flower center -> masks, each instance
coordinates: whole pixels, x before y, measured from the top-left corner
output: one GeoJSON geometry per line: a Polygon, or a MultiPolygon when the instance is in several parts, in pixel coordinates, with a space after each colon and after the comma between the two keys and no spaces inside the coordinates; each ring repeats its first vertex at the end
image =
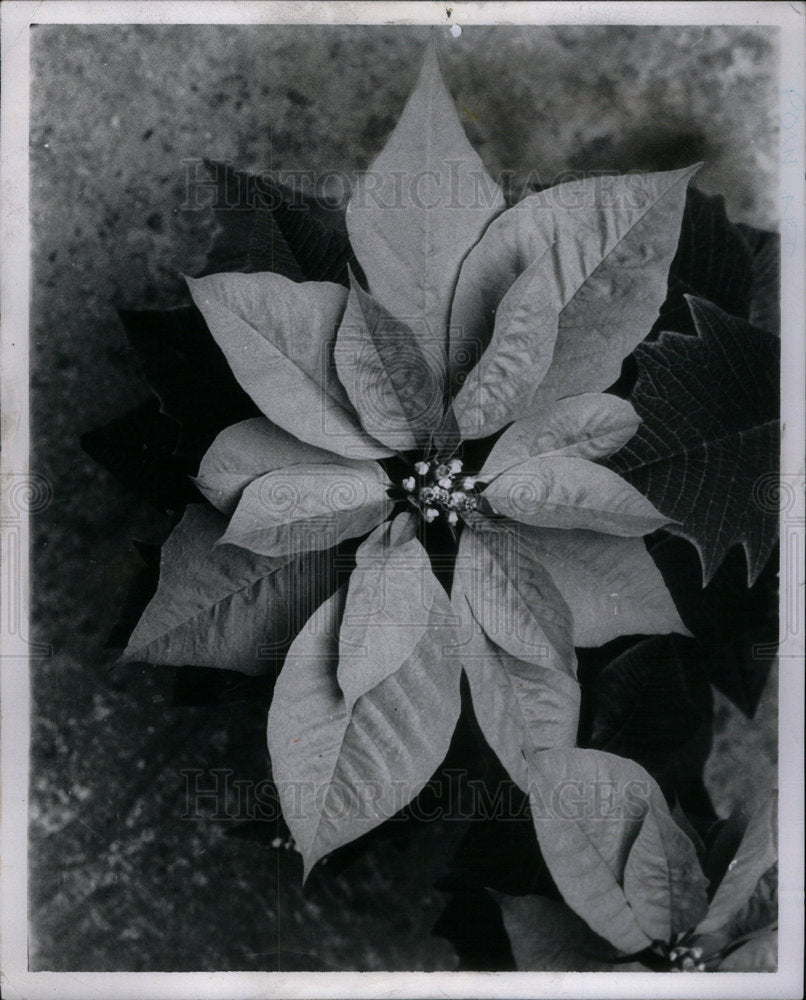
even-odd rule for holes
{"type": "Polygon", "coordinates": [[[684,972],[705,971],[705,965],[702,961],[703,950],[699,947],[676,946],[669,951],[668,955],[671,965],[671,972],[684,972]]]}
{"type": "Polygon", "coordinates": [[[431,523],[443,515],[450,526],[457,525],[460,512],[473,510],[477,507],[476,478],[462,474],[462,460],[454,458],[444,462],[433,461],[420,461],[414,464],[413,473],[403,479],[401,485],[410,503],[417,507],[426,522],[431,523]]]}

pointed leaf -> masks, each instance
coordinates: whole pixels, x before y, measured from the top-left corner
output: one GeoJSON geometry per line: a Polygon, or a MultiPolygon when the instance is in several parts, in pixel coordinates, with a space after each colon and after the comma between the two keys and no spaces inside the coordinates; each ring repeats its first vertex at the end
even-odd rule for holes
{"type": "Polygon", "coordinates": [[[417,320],[428,324],[429,338],[444,355],[445,330],[450,301],[462,258],[478,239],[489,220],[504,207],[503,195],[485,171],[482,162],[467,141],[451,98],[441,78],[435,49],[430,45],[417,83],[385,148],[358,183],[346,211],[349,237],[368,279],[370,293],[396,317],[408,323],[417,320]]]}
{"type": "Polygon", "coordinates": [[[221,431],[203,458],[195,482],[197,487],[212,504],[225,514],[233,513],[246,486],[263,474],[297,464],[337,464],[341,466],[351,466],[350,460],[300,441],[264,417],[256,417],[230,426],[221,431]]]}
{"type": "Polygon", "coordinates": [[[590,742],[592,747],[634,760],[646,769],[664,788],[675,787],[680,775],[702,769],[711,747],[712,701],[709,680],[697,647],[692,641],[671,635],[654,637],[638,643],[611,661],[597,676],[593,689],[593,703],[590,742]]]}
{"type": "Polygon", "coordinates": [[[676,250],[687,186],[697,167],[670,172],[589,179],[560,185],[529,196],[494,221],[462,265],[451,314],[449,363],[453,388],[459,386],[462,374],[469,371],[490,339],[496,309],[519,275],[551,246],[555,288],[561,310],[553,361],[531,404],[536,408],[560,397],[608,388],[618,378],[622,361],[649,332],[666,294],[668,269],[676,250]]]}
{"type": "Polygon", "coordinates": [[[205,265],[205,274],[235,271],[246,273],[272,271],[297,281],[335,282],[347,286],[349,266],[356,272],[358,265],[349,243],[341,213],[323,208],[319,202],[274,183],[269,175],[255,175],[235,170],[227,163],[206,161],[206,166],[217,187],[217,198],[213,205],[219,229],[212,242],[205,265]]]}
{"type": "Polygon", "coordinates": [[[257,413],[256,406],[236,381],[222,352],[211,335],[201,314],[194,305],[165,310],[120,311],[119,315],[129,342],[137,355],[146,378],[160,401],[162,412],[178,422],[180,429],[177,449],[197,462],[214,437],[222,428],[257,413]]]}
{"type": "Polygon", "coordinates": [[[645,933],[654,940],[671,941],[673,936],[690,930],[707,910],[707,880],[701,870],[695,847],[690,839],[676,824],[667,810],[658,809],[647,814],[628,857],[624,873],[624,891],[637,921],[645,933]]]}
{"type": "MultiPolygon", "coordinates": [[[[737,227],[748,244],[752,255],[752,279],[748,319],[752,325],[780,337],[780,237],[778,233],[760,230],[740,223],[737,227]]],[[[726,308],[721,302],[703,294],[697,288],[696,293],[722,307],[726,308]]]]}
{"type": "Polygon", "coordinates": [[[207,161],[205,165],[217,188],[212,205],[218,227],[209,247],[203,273],[207,275],[225,272],[254,273],[272,271],[294,281],[303,281],[305,277],[277,222],[271,207],[272,197],[277,195],[267,186],[265,178],[236,171],[229,164],[207,161]]]}
{"type": "Polygon", "coordinates": [[[358,699],[350,714],[337,684],[338,632],[346,597],[345,587],[320,608],[292,645],[277,683],[268,721],[268,739],[273,771],[285,818],[304,857],[306,877],[319,858],[378,826],[415,797],[445,757],[460,709],[458,660],[442,659],[439,641],[428,628],[410,657],[393,673],[358,699]]]}
{"type": "Polygon", "coordinates": [[[778,971],[778,933],[777,928],[773,928],[756,936],[735,950],[729,953],[721,962],[718,967],[718,972],[753,972],[758,973],[778,971]]]}
{"type": "Polygon", "coordinates": [[[761,876],[748,900],[730,919],[727,925],[722,928],[722,934],[733,940],[746,935],[756,933],[775,923],[779,915],[778,882],[779,878],[778,863],[776,862],[761,876]]]}
{"type": "Polygon", "coordinates": [[[301,197],[298,191],[288,191],[277,185],[275,189],[279,196],[274,201],[274,213],[275,219],[307,280],[321,282],[334,282],[345,286],[349,286],[349,271],[353,272],[360,281],[366,280],[348,239],[343,209],[332,209],[322,205],[320,199],[301,197]]]}
{"type": "Polygon", "coordinates": [[[684,622],[701,646],[711,681],[746,715],[752,718],[766,685],[772,663],[776,659],[779,629],[778,562],[773,552],[765,569],[751,588],[747,587],[747,566],[744,552],[738,547],[730,551],[706,587],[702,588],[702,570],[699,556],[694,545],[679,536],[668,536],[651,542],[650,553],[670,592],[684,622]]]}
{"type": "Polygon", "coordinates": [[[602,393],[587,393],[558,400],[533,415],[513,423],[495,443],[479,474],[480,480],[487,482],[509,469],[533,457],[574,457],[593,461],[608,456],[623,446],[634,434],[641,422],[630,403],[616,396],[602,393]]]}
{"type": "Polygon", "coordinates": [[[601,972],[625,971],[623,966],[614,964],[620,954],[609,942],[593,932],[565,903],[540,896],[511,896],[500,893],[492,893],[501,908],[505,927],[510,940],[518,972],[601,972]]]}
{"type": "Polygon", "coordinates": [[[732,224],[726,214],[724,200],[721,196],[709,196],[690,185],[686,193],[686,201],[677,249],[669,270],[667,295],[650,334],[652,340],[662,331],[697,334],[685,299],[689,294],[708,300],[732,315],[747,319],[749,315],[753,272],[752,255],[740,227],[732,224]]]}
{"type": "Polygon", "coordinates": [[[725,820],[720,822],[715,836],[711,838],[704,867],[704,871],[709,881],[709,891],[712,898],[728,869],[730,862],[734,859],[749,822],[749,817],[743,805],[737,804],[725,820]]]}
{"type": "Polygon", "coordinates": [[[464,595],[477,622],[492,641],[512,656],[528,663],[561,671],[573,677],[576,663],[573,650],[571,612],[549,575],[521,543],[517,532],[497,531],[490,525],[481,530],[464,530],[460,539],[454,575],[454,590],[457,596],[464,595]]]}
{"type": "Polygon", "coordinates": [[[569,607],[573,618],[573,640],[575,646],[599,646],[621,635],[677,632],[688,634],[660,574],[640,538],[625,538],[589,531],[534,528],[510,522],[508,527],[520,535],[522,542],[549,574],[569,607]]]}
{"type": "Polygon", "coordinates": [[[677,906],[671,886],[683,886],[686,877],[694,876],[694,897],[702,887],[701,905],[705,906],[704,877],[696,878],[697,864],[695,848],[674,824],[659,787],[643,769],[631,761],[598,751],[563,748],[532,753],[529,757],[532,813],[541,850],[553,877],[567,904],[597,933],[623,952],[634,953],[647,947],[660,928],[658,906],[668,911],[677,906]],[[640,837],[643,827],[649,821],[664,830],[663,836],[652,831],[640,837]],[[641,872],[643,881],[624,877],[628,867],[641,872]]]}
{"type": "Polygon", "coordinates": [[[461,443],[462,438],[452,404],[449,404],[444,415],[443,419],[434,436],[434,445],[439,456],[444,457],[453,455],[461,443]]]}
{"type": "Polygon", "coordinates": [[[487,437],[526,412],[551,363],[557,337],[558,305],[554,290],[548,251],[527,267],[503,297],[496,312],[493,333],[489,345],[456,394],[453,407],[463,438],[468,439],[487,437]]]}
{"type": "Polygon", "coordinates": [[[131,546],[132,568],[126,595],[117,609],[116,621],[105,642],[105,649],[122,649],[126,646],[146,607],[156,592],[159,580],[161,546],[157,544],[133,541],[131,546]]]}
{"type": "Polygon", "coordinates": [[[717,933],[747,902],[761,877],[777,860],[777,794],[771,793],[762,805],[751,818],[738,850],[714,896],[707,914],[697,927],[697,934],[717,933]]]}
{"type": "Polygon", "coordinates": [[[271,472],[255,480],[247,486],[220,544],[238,545],[260,555],[278,557],[307,551],[329,549],[345,539],[364,535],[388,516],[393,506],[386,494],[389,484],[383,471],[377,463],[367,461],[348,465],[330,465],[302,464],[271,472]]]}
{"type": "Polygon", "coordinates": [[[749,584],[759,577],[777,538],[778,512],[758,492],[777,475],[779,443],[778,398],[780,341],[700,300],[689,300],[700,337],[665,333],[656,344],[642,345],[635,353],[640,372],[630,399],[644,422],[632,439],[605,463],[646,495],[664,515],[681,523],[672,530],[693,542],[700,552],[704,583],[708,582],[732,545],[741,543],[747,555],[749,584]]]}
{"type": "MultiPolygon", "coordinates": [[[[698,859],[702,866],[705,859],[706,853],[706,848],[700,835],[694,827],[679,802],[676,797],[672,809],[671,814],[676,824],[686,835],[691,841],[695,848],[698,859]]],[[[706,881],[709,881],[708,876],[703,867],[703,871],[706,877],[706,881]]]]}
{"type": "Polygon", "coordinates": [[[391,524],[382,524],[369,535],[356,551],[356,565],[351,575],[339,638],[339,663],[337,677],[349,711],[357,699],[397,670],[410,657],[430,623],[439,617],[447,625],[451,620],[449,601],[433,575],[428,555],[416,536],[416,526],[410,513],[402,513],[391,524]]]}
{"type": "Polygon", "coordinates": [[[130,639],[120,660],[182,666],[188,664],[232,670],[255,675],[275,670],[277,660],[310,613],[333,590],[332,558],[328,555],[305,559],[275,560],[258,557],[238,549],[214,545],[226,526],[226,519],[211,508],[193,504],[162,548],[160,579],[157,591],[130,639]]]}
{"type": "Polygon", "coordinates": [[[334,355],[338,374],[367,432],[390,447],[402,451],[425,447],[430,433],[436,428],[442,416],[444,388],[442,382],[442,358],[430,351],[425,337],[416,335],[409,326],[391,316],[378,302],[368,295],[353,281],[348,298],[345,313],[338,331],[334,355]]]}
{"type": "Polygon", "coordinates": [[[469,683],[475,716],[487,742],[496,754],[512,779],[522,790],[528,792],[528,776],[525,753],[530,750],[575,745],[579,716],[580,694],[579,685],[573,677],[559,670],[523,661],[510,655],[486,636],[473,617],[469,604],[460,587],[454,595],[454,610],[460,618],[461,660],[469,683]]]}
{"type": "Polygon", "coordinates": [[[610,470],[581,458],[540,456],[528,459],[504,472],[485,488],[483,495],[497,513],[527,524],[551,528],[582,529],[629,537],[643,535],[668,524],[668,519],[659,513],[651,503],[627,482],[610,470]]]}
{"type": "Polygon", "coordinates": [[[192,482],[191,475],[195,467],[193,461],[185,454],[177,454],[181,430],[176,421],[161,412],[157,399],[151,399],[106,424],[88,431],[81,436],[81,445],[84,451],[105,468],[124,486],[162,510],[182,511],[187,504],[199,501],[201,497],[192,482]]]}
{"type": "Polygon", "coordinates": [[[360,426],[356,414],[336,376],[331,350],[346,301],[346,291],[339,285],[315,282],[298,284],[274,273],[252,274],[218,274],[199,279],[187,279],[190,291],[239,381],[266,416],[300,439],[338,454],[356,458],[376,457],[389,454],[388,449],[369,438],[360,426]]]}

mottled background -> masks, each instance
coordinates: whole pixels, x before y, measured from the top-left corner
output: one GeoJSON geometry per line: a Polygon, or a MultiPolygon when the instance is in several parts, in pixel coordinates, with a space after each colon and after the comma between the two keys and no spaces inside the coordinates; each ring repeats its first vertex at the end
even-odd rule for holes
{"type": "MultiPolygon", "coordinates": [[[[185,160],[208,156],[251,170],[345,172],[366,167],[385,141],[413,84],[427,29],[346,27],[38,27],[32,44],[31,183],[33,242],[32,383],[35,448],[31,467],[53,483],[54,502],[35,519],[35,637],[51,645],[53,656],[35,665],[31,837],[32,968],[69,970],[320,969],[452,969],[452,947],[429,933],[442,901],[429,885],[451,831],[423,854],[417,843],[378,845],[336,879],[314,878],[303,895],[298,855],[228,836],[228,823],[186,818],[182,768],[234,767],[239,778],[265,778],[264,710],[253,704],[191,709],[171,707],[168,679],[160,670],[108,675],[109,654],[102,648],[136,564],[131,538],[157,539],[167,525],[81,452],[79,435],[149,397],[116,315],[115,308],[168,306],[184,300],[181,274],[198,270],[212,226],[209,212],[185,209],[185,160]]],[[[512,171],[514,191],[530,179],[546,185],[566,170],[658,170],[705,160],[697,184],[708,193],[722,192],[733,219],[773,229],[777,221],[776,38],[771,28],[466,28],[458,40],[441,30],[443,66],[469,135],[491,172],[512,171]]],[[[737,800],[752,800],[774,780],[775,698],[770,686],[754,722],[747,722],[718,696],[718,736],[708,771],[709,788],[723,816],[737,800]]]]}

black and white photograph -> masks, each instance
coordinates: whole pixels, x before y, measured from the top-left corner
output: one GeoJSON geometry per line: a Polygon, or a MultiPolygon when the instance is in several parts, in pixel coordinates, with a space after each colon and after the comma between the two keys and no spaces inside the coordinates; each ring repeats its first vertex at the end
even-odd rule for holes
{"type": "Polygon", "coordinates": [[[2,434],[2,994],[24,1000],[99,997],[800,997],[803,993],[804,236],[805,10],[803,3],[9,3],[2,3],[2,434]]]}

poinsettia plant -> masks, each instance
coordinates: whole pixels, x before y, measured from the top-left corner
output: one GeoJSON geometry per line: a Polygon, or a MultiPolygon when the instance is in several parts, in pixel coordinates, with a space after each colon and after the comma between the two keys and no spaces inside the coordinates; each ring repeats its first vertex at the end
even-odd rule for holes
{"type": "MultiPolygon", "coordinates": [[[[732,647],[751,593],[766,628],[777,515],[757,494],[776,472],[778,344],[774,321],[773,248],[764,234],[730,225],[720,203],[689,186],[698,168],[576,180],[532,193],[510,206],[466,138],[431,47],[408,103],[386,146],[352,191],[343,230],[294,209],[272,183],[270,204],[254,204],[258,180],[225,169],[223,180],[249,202],[247,211],[220,209],[222,226],[204,275],[187,281],[194,304],[163,314],[123,316],[162,402],[123,419],[124,434],[149,437],[151,464],[132,480],[182,516],[162,550],[158,587],[129,640],[122,660],[276,676],[268,719],[268,749],[283,812],[308,874],[326,856],[365,835],[410,805],[440,771],[458,727],[469,724],[522,800],[537,874],[509,893],[488,872],[474,887],[501,913],[518,968],[716,968],[745,951],[758,925],[771,934],[774,916],[751,925],[734,919],[774,869],[774,838],[747,829],[730,872],[712,858],[726,849],[698,776],[710,743],[710,682],[752,711],[762,683],[732,647]],[[167,357],[182,358],[184,377],[168,374],[167,357]]],[[[89,451],[122,465],[119,426],[87,436],[89,451]]]]}

